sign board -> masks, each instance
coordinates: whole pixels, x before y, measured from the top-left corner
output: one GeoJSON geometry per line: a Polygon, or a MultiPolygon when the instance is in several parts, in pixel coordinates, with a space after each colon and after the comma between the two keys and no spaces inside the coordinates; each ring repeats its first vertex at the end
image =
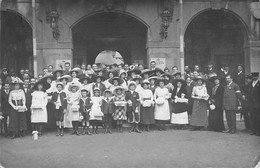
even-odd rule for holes
{"type": "Polygon", "coordinates": [[[65,60],[67,59],[64,59],[60,60],[62,59],[57,59],[56,61],[55,68],[58,69],[63,69],[64,71],[64,67],[66,66],[64,66],[66,62],[69,62],[71,65],[72,63],[70,59],[65,60]]]}
{"type": "Polygon", "coordinates": [[[162,69],[163,71],[166,66],[166,58],[151,58],[150,62],[151,61],[155,61],[156,63],[156,67],[160,68],[161,69],[162,69]]]}

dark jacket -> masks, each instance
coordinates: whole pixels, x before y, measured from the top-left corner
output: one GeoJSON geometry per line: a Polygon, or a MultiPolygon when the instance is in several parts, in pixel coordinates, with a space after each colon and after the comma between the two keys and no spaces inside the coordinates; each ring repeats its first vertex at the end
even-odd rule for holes
{"type": "Polygon", "coordinates": [[[32,101],[32,98],[31,93],[34,91],[28,88],[27,87],[27,92],[25,88],[24,88],[25,95],[26,101],[26,105],[27,109],[30,109],[32,101]]]}
{"type": "Polygon", "coordinates": [[[101,111],[105,114],[111,114],[115,111],[113,110],[114,108],[113,109],[114,105],[112,98],[111,100],[110,98],[108,102],[105,98],[102,100],[101,111]]]}
{"type": "Polygon", "coordinates": [[[89,98],[86,98],[85,103],[84,100],[81,98],[79,101],[79,107],[80,105],[79,111],[82,115],[86,115],[84,114],[89,113],[89,111],[91,108],[93,104],[91,101],[91,98],[87,97],[89,98]]]}
{"type": "MultiPolygon", "coordinates": [[[[67,109],[67,104],[66,93],[62,92],[60,94],[61,107],[62,111],[65,109],[67,109]]],[[[50,102],[54,104],[56,101],[57,103],[58,98],[58,94],[59,96],[58,92],[54,92],[52,95],[52,97],[50,102]]]]}
{"type": "Polygon", "coordinates": [[[223,86],[219,86],[217,89],[215,94],[213,96],[213,91],[211,91],[210,98],[210,99],[216,107],[216,109],[222,110],[223,104],[222,98],[223,99],[224,88],[223,86]]]}
{"type": "Polygon", "coordinates": [[[223,103],[223,106],[224,110],[233,110],[237,111],[238,110],[239,102],[239,98],[241,101],[242,97],[241,92],[239,87],[236,83],[232,82],[230,85],[229,87],[229,85],[225,85],[224,87],[223,100],[222,99],[223,103]]]}
{"type": "Polygon", "coordinates": [[[252,85],[252,83],[250,84],[249,89],[249,98],[250,108],[259,109],[260,107],[260,81],[258,81],[255,86],[254,88],[252,85]]]}
{"type": "Polygon", "coordinates": [[[8,115],[10,112],[10,111],[12,108],[8,101],[9,96],[10,92],[10,90],[8,94],[6,94],[5,90],[2,90],[1,93],[1,110],[4,115],[8,115]]]}
{"type": "Polygon", "coordinates": [[[188,98],[186,89],[182,87],[183,88],[179,88],[181,89],[177,92],[177,87],[175,87],[173,91],[172,90],[172,94],[171,97],[173,101],[172,104],[172,112],[175,113],[179,113],[186,112],[187,110],[187,103],[182,103],[178,102],[176,103],[174,102],[175,98],[176,95],[178,97],[181,98],[183,93],[185,95],[184,98],[188,98]]]}
{"type": "Polygon", "coordinates": [[[244,72],[242,72],[239,74],[237,73],[239,72],[235,73],[233,76],[233,79],[236,84],[238,84],[238,85],[240,88],[242,92],[243,93],[244,93],[245,85],[245,76],[244,72]]]}
{"type": "Polygon", "coordinates": [[[140,104],[139,95],[135,90],[132,95],[131,91],[126,91],[125,96],[126,101],[127,101],[131,100],[132,102],[132,106],[129,106],[129,103],[127,106],[127,111],[134,111],[135,113],[136,108],[139,107],[140,104]]]}

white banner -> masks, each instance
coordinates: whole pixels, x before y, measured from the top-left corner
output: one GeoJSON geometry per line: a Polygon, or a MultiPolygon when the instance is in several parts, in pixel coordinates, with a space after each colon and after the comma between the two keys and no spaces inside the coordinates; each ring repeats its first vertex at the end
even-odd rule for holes
{"type": "Polygon", "coordinates": [[[156,62],[156,67],[160,68],[161,69],[162,69],[163,71],[166,66],[166,58],[151,58],[151,62],[154,61],[156,62]]]}

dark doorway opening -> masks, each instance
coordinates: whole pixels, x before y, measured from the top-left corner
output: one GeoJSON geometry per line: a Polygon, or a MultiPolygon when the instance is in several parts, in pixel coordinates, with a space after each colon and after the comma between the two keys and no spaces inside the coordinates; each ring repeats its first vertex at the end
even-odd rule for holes
{"type": "Polygon", "coordinates": [[[17,72],[22,68],[29,68],[32,73],[33,71],[33,52],[32,33],[32,29],[28,22],[18,14],[14,12],[8,11],[2,11],[1,14],[1,67],[5,66],[6,67],[11,70],[13,70],[17,72]]]}
{"type": "Polygon", "coordinates": [[[236,68],[236,65],[240,64],[244,65],[245,63],[244,43],[246,39],[245,37],[246,31],[244,26],[242,22],[234,15],[224,10],[210,10],[203,12],[194,18],[190,23],[187,28],[184,39],[185,39],[185,65],[193,66],[193,65],[197,64],[202,67],[208,64],[213,64],[215,68],[219,70],[222,65],[229,65],[232,71],[236,68]]]}
{"type": "Polygon", "coordinates": [[[107,13],[101,13],[90,16],[84,19],[78,23],[72,28],[73,40],[73,64],[80,64],[83,62],[87,64],[93,64],[98,54],[103,51],[107,50],[117,51],[122,55],[124,62],[129,64],[133,62],[147,64],[146,47],[146,41],[147,27],[140,21],[132,17],[125,14],[109,12],[107,13]]]}

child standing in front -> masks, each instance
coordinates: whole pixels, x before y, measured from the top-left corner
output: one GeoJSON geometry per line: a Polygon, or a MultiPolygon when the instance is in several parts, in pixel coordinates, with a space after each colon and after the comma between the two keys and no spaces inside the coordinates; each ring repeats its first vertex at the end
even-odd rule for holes
{"type": "Polygon", "coordinates": [[[135,91],[137,86],[135,82],[134,81],[130,81],[128,85],[128,90],[130,90],[126,92],[127,110],[127,115],[129,122],[130,120],[131,126],[130,133],[134,131],[138,133],[141,133],[138,128],[138,124],[140,120],[139,106],[140,104],[139,95],[137,91],[135,91]]]}
{"type": "Polygon", "coordinates": [[[83,131],[82,135],[88,134],[86,135],[91,135],[91,133],[89,131],[89,118],[90,118],[89,114],[92,106],[92,102],[89,96],[89,91],[86,89],[82,89],[81,92],[81,98],[79,102],[80,110],[79,110],[83,117],[82,123],[83,127],[83,131]]]}
{"type": "Polygon", "coordinates": [[[104,122],[105,130],[105,134],[108,133],[112,134],[111,129],[112,120],[113,106],[112,99],[111,95],[112,97],[112,92],[108,89],[104,91],[103,96],[102,105],[101,109],[104,114],[104,122]]]}
{"type": "Polygon", "coordinates": [[[102,100],[101,94],[101,90],[98,88],[94,88],[93,91],[93,97],[91,97],[91,100],[93,104],[90,111],[90,122],[93,128],[93,134],[98,134],[97,129],[98,131],[98,127],[100,124],[104,115],[101,110],[102,100]]]}
{"type": "Polygon", "coordinates": [[[64,136],[64,122],[63,124],[64,118],[64,113],[66,113],[67,109],[67,104],[66,93],[63,91],[64,87],[63,83],[61,82],[57,82],[56,85],[57,91],[54,92],[51,99],[51,103],[53,103],[55,107],[54,114],[55,119],[57,128],[57,136],[64,136]]]}
{"type": "Polygon", "coordinates": [[[80,117],[79,108],[80,93],[78,92],[79,88],[79,85],[76,83],[71,83],[68,89],[69,91],[68,98],[67,96],[68,110],[68,120],[71,121],[72,121],[73,131],[72,135],[80,135],[78,130],[80,117]]]}

